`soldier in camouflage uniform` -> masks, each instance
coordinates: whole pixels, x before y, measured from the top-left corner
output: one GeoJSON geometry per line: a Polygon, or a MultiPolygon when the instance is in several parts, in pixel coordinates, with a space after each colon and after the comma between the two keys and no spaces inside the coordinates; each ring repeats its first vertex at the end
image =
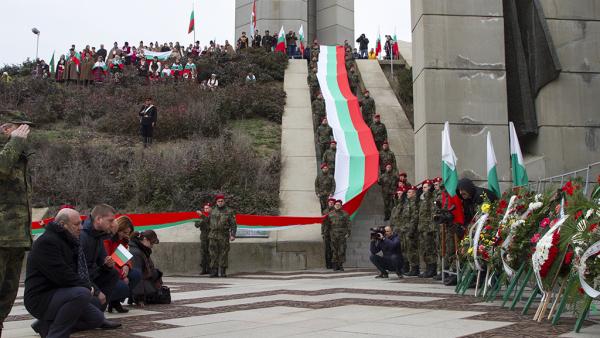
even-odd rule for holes
{"type": "Polygon", "coordinates": [[[355,95],[357,95],[360,81],[358,74],[358,72],[356,71],[354,66],[351,66],[350,69],[348,76],[349,77],[349,81],[351,92],[355,95]]]}
{"type": "MultiPolygon", "coordinates": [[[[441,205],[442,194],[441,193],[441,187],[442,177],[437,177],[433,179],[433,197],[434,203],[432,213],[434,216],[439,209],[438,205],[441,205]]],[[[441,254],[441,225],[434,223],[435,229],[435,237],[437,252],[441,254]]],[[[432,278],[435,280],[441,280],[442,278],[441,273],[436,273],[438,274],[432,278]]],[[[441,255],[438,255],[438,265],[441,270],[441,263],[440,259],[441,255]]]]}
{"type": "Polygon", "coordinates": [[[311,48],[311,54],[310,54],[312,58],[316,58],[317,62],[319,58],[320,49],[320,46],[317,39],[314,39],[311,48]]]}
{"type": "Polygon", "coordinates": [[[372,124],[374,115],[375,115],[376,107],[374,99],[370,97],[370,93],[367,89],[362,96],[364,96],[360,103],[363,118],[368,127],[372,124]]]}
{"type": "Polygon", "coordinates": [[[382,191],[382,195],[384,203],[384,221],[389,221],[390,217],[393,206],[394,192],[395,194],[397,183],[397,177],[392,169],[392,163],[385,163],[385,172],[380,175],[378,179],[378,183],[381,187],[382,191]]]}
{"type": "Polygon", "coordinates": [[[333,176],[329,173],[329,169],[326,163],[322,163],[321,166],[321,174],[316,177],[315,182],[315,192],[320,201],[321,211],[323,215],[327,209],[327,202],[329,197],[335,192],[336,186],[335,180],[333,176]]]}
{"type": "Polygon", "coordinates": [[[333,139],[330,143],[330,147],[325,152],[322,157],[322,163],[324,163],[328,166],[332,176],[336,175],[335,174],[335,166],[336,150],[337,142],[333,139]]]}
{"type": "Polygon", "coordinates": [[[316,131],[318,127],[321,123],[322,119],[326,117],[326,109],[325,102],[324,100],[321,92],[319,92],[316,97],[312,102],[312,111],[314,131],[316,131]]]}
{"type": "Polygon", "coordinates": [[[437,270],[437,259],[436,234],[436,228],[437,228],[432,219],[433,215],[432,213],[434,205],[434,194],[432,190],[432,181],[426,179],[422,184],[422,193],[420,197],[419,208],[419,220],[418,225],[419,239],[418,243],[419,253],[423,258],[426,265],[426,271],[418,277],[427,278],[435,277],[437,270]]]}
{"type": "Polygon", "coordinates": [[[395,154],[389,149],[389,145],[387,140],[385,141],[384,141],[382,145],[382,149],[379,153],[379,162],[380,172],[383,172],[385,169],[385,164],[387,163],[391,163],[392,165],[392,171],[396,172],[397,168],[395,154]]]}
{"type": "Polygon", "coordinates": [[[350,219],[348,213],[342,209],[342,200],[337,200],[334,206],[334,210],[327,214],[326,218],[329,225],[331,240],[332,263],[334,271],[344,271],[343,264],[345,262],[346,244],[346,240],[350,237],[351,233],[350,219]]]}
{"type": "Polygon", "coordinates": [[[330,144],[330,143],[333,138],[333,133],[332,129],[328,124],[327,117],[323,118],[321,123],[317,129],[317,143],[319,147],[319,152],[318,156],[322,157],[330,144]]]}
{"type": "MultiPolygon", "coordinates": [[[[399,234],[399,230],[401,226],[401,219],[404,206],[406,202],[406,198],[405,194],[406,192],[406,188],[397,188],[394,198],[395,205],[391,213],[390,220],[390,224],[392,228],[395,233],[399,234]]],[[[404,269],[404,257],[403,258],[403,262],[400,263],[401,269],[403,273],[407,273],[409,269],[404,269]]],[[[400,254],[404,255],[404,251],[400,254]]]]}
{"type": "Polygon", "coordinates": [[[195,222],[195,227],[200,229],[201,233],[200,235],[201,255],[201,274],[206,274],[210,273],[210,265],[209,242],[210,216],[212,208],[211,203],[206,203],[203,207],[202,211],[197,211],[200,218],[200,221],[195,222]]]}
{"type": "Polygon", "coordinates": [[[401,240],[401,246],[404,250],[403,255],[410,267],[410,271],[405,276],[419,276],[419,264],[420,264],[418,252],[418,233],[417,233],[419,213],[416,194],[418,190],[413,186],[408,188],[406,193],[407,197],[402,212],[397,230],[401,240]]]}
{"type": "Polygon", "coordinates": [[[28,158],[31,154],[28,149],[27,138],[30,131],[29,127],[30,123],[23,113],[15,111],[1,111],[0,116],[0,136],[0,186],[2,192],[0,196],[0,336],[2,331],[2,324],[10,312],[17,294],[22,265],[25,252],[30,248],[32,243],[31,232],[31,180],[27,169],[28,158]]]}
{"type": "Polygon", "coordinates": [[[234,211],[225,205],[224,195],[216,195],[216,207],[211,212],[210,217],[209,240],[209,250],[211,269],[211,273],[210,277],[226,277],[226,269],[228,265],[228,255],[230,247],[230,241],[235,240],[237,230],[237,226],[234,211]]]}
{"type": "Polygon", "coordinates": [[[386,127],[380,120],[380,116],[381,115],[377,114],[374,117],[374,121],[370,126],[371,131],[376,145],[377,146],[377,150],[381,150],[384,141],[387,140],[387,131],[386,127]]]}
{"type": "Polygon", "coordinates": [[[309,73],[308,76],[307,80],[310,88],[311,100],[314,100],[317,94],[320,90],[320,88],[317,76],[317,68],[312,68],[309,73]]]}
{"type": "MultiPolygon", "coordinates": [[[[331,233],[331,228],[329,220],[327,216],[323,218],[321,226],[321,234],[323,239],[324,245],[325,261],[325,265],[328,270],[333,268],[332,264],[331,233]]],[[[326,215],[333,211],[336,200],[333,198],[329,198],[327,202],[327,207],[324,214],[326,215]]]]}

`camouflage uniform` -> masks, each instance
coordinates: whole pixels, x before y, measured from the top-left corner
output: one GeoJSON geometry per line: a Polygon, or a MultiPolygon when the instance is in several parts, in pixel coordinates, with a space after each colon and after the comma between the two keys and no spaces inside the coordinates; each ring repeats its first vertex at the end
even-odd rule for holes
{"type": "Polygon", "coordinates": [[[346,245],[346,240],[350,237],[351,233],[350,221],[348,213],[342,209],[331,211],[327,216],[329,225],[331,240],[332,264],[334,265],[334,269],[343,269],[342,265],[345,261],[346,245]]]}
{"type": "Polygon", "coordinates": [[[323,98],[318,98],[317,96],[312,102],[312,111],[314,130],[315,132],[321,123],[322,119],[326,117],[326,109],[325,102],[323,98]]]}
{"type": "Polygon", "coordinates": [[[434,194],[431,190],[423,193],[420,197],[419,210],[419,218],[418,225],[419,239],[418,243],[419,253],[424,259],[424,261],[427,266],[427,271],[423,276],[427,278],[434,276],[428,274],[432,273],[435,274],[436,270],[437,254],[435,225],[432,218],[433,205],[434,201],[434,194]]]}
{"type": "Polygon", "coordinates": [[[27,149],[27,140],[20,138],[11,138],[4,144],[0,144],[0,185],[2,192],[0,196],[0,241],[0,324],[6,319],[12,307],[17,294],[24,254],[31,246],[32,242],[31,233],[31,179],[27,170],[27,165],[29,153],[27,149]]]}
{"type": "Polygon", "coordinates": [[[321,152],[317,155],[322,157],[330,143],[333,136],[332,128],[328,125],[325,125],[321,123],[317,129],[317,142],[319,146],[319,151],[321,152]]]}
{"type": "Polygon", "coordinates": [[[382,195],[384,203],[384,218],[386,221],[390,219],[391,211],[393,207],[393,201],[398,179],[397,175],[392,171],[383,173],[379,176],[378,183],[382,189],[382,195]]]}
{"type": "Polygon", "coordinates": [[[400,218],[398,227],[396,231],[399,235],[401,240],[401,245],[403,252],[403,257],[408,260],[410,267],[418,272],[419,262],[418,248],[417,244],[418,238],[417,230],[419,213],[416,196],[412,198],[408,198],[404,204],[400,218]]]}
{"type": "MultiPolygon", "coordinates": [[[[323,218],[321,226],[321,233],[323,240],[324,244],[325,264],[327,269],[332,269],[332,263],[331,240],[331,227],[328,216],[323,218]]],[[[328,214],[333,211],[333,208],[328,208],[324,211],[328,214]]]]}
{"type": "Polygon", "coordinates": [[[393,151],[392,151],[388,148],[387,150],[383,150],[379,151],[379,164],[380,170],[381,172],[385,171],[385,165],[388,163],[392,164],[392,171],[396,171],[397,167],[395,155],[393,151]]]}
{"type": "Polygon", "coordinates": [[[311,70],[308,75],[308,78],[307,78],[310,89],[311,99],[313,99],[316,97],[316,93],[320,90],[320,88],[318,80],[315,70],[311,70]]]}
{"type": "Polygon", "coordinates": [[[357,93],[357,88],[358,90],[360,80],[356,70],[354,71],[349,72],[349,80],[350,88],[353,94],[356,95],[357,93]]]}
{"type": "Polygon", "coordinates": [[[336,183],[334,177],[329,173],[325,174],[322,172],[315,178],[315,191],[319,198],[322,214],[327,208],[327,203],[329,196],[335,192],[336,187],[336,183]]]}
{"type": "Polygon", "coordinates": [[[383,123],[379,121],[380,122],[374,121],[370,126],[371,131],[376,145],[378,150],[381,150],[383,142],[388,139],[387,138],[387,131],[386,127],[383,123]]]}
{"type": "Polygon", "coordinates": [[[396,203],[394,207],[391,212],[390,220],[390,224],[394,230],[394,232],[398,233],[398,229],[400,228],[401,219],[403,210],[406,200],[405,198],[399,199],[401,200],[394,199],[395,203],[396,203]]]}
{"type": "Polygon", "coordinates": [[[335,167],[336,149],[334,149],[330,147],[330,148],[326,150],[322,157],[322,163],[326,163],[332,176],[335,172],[335,167]]]}
{"type": "Polygon", "coordinates": [[[237,229],[234,211],[226,206],[221,207],[215,206],[212,210],[209,223],[209,245],[210,265],[213,270],[220,268],[225,269],[228,265],[228,254],[230,247],[230,236],[235,236],[237,229]]]}
{"type": "Polygon", "coordinates": [[[200,234],[201,256],[201,261],[200,265],[203,274],[208,273],[210,268],[209,238],[210,220],[210,216],[202,216],[200,221],[195,222],[195,227],[200,229],[201,233],[200,234]]]}
{"type": "Polygon", "coordinates": [[[366,97],[361,101],[362,113],[363,118],[366,124],[369,126],[372,124],[374,115],[375,115],[376,107],[374,99],[370,96],[366,97]]]}

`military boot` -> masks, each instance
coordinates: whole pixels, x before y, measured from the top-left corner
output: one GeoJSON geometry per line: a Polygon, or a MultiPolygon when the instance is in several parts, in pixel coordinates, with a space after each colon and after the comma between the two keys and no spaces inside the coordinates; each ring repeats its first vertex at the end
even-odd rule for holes
{"type": "Polygon", "coordinates": [[[222,267],[223,268],[220,268],[219,276],[225,278],[227,277],[226,272],[226,268],[222,267]]]}
{"type": "Polygon", "coordinates": [[[217,268],[213,268],[212,270],[211,268],[211,275],[210,273],[209,277],[212,278],[218,277],[218,270],[217,268]]]}
{"type": "Polygon", "coordinates": [[[419,274],[419,267],[418,265],[414,265],[410,268],[412,269],[406,274],[404,275],[411,277],[417,277],[419,274]]]}
{"type": "Polygon", "coordinates": [[[427,271],[424,273],[423,278],[431,278],[435,276],[436,276],[437,266],[438,265],[434,263],[432,264],[428,264],[427,267],[427,271]]]}
{"type": "Polygon", "coordinates": [[[343,265],[341,264],[339,264],[338,267],[338,269],[336,270],[340,271],[344,271],[343,265]]]}

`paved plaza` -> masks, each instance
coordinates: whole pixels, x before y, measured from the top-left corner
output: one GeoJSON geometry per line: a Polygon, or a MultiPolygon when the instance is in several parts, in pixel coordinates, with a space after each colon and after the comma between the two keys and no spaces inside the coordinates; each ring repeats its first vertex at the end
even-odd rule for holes
{"type": "MultiPolygon", "coordinates": [[[[169,305],[149,305],[143,308],[133,307],[126,315],[112,314],[106,315],[123,323],[123,328],[111,331],[91,331],[79,333],[73,337],[175,337],[179,338],[207,336],[232,337],[465,337],[600,337],[600,323],[588,321],[579,335],[572,332],[574,320],[570,318],[563,319],[560,325],[554,327],[547,323],[534,323],[530,315],[524,316],[518,311],[510,311],[496,303],[485,303],[471,295],[457,296],[451,288],[430,280],[407,278],[400,280],[393,274],[386,280],[374,279],[374,271],[360,269],[347,269],[343,274],[322,270],[241,274],[224,279],[200,277],[167,277],[164,282],[171,287],[173,303],[169,305]]],[[[3,337],[36,337],[30,326],[32,319],[23,306],[23,289],[21,288],[15,305],[6,323],[3,337]]],[[[599,320],[597,315],[591,319],[599,320]]]]}

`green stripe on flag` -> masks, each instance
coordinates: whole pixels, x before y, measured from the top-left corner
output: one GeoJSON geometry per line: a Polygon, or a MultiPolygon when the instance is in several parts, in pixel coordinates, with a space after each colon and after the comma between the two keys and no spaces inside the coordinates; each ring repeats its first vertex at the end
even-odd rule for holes
{"type": "Polygon", "coordinates": [[[454,196],[456,193],[456,191],[458,183],[458,176],[456,170],[451,169],[446,163],[447,162],[442,161],[442,172],[443,182],[445,189],[448,193],[450,196],[454,196]]]}
{"type": "Polygon", "coordinates": [[[513,179],[513,184],[515,187],[528,185],[528,176],[526,170],[523,165],[520,164],[518,159],[518,155],[516,154],[511,154],[512,173],[513,179]]]}
{"type": "Polygon", "coordinates": [[[128,261],[128,257],[125,256],[124,253],[119,250],[116,250],[115,253],[120,260],[121,260],[122,264],[124,264],[128,261]]]}
{"type": "Polygon", "coordinates": [[[488,187],[491,191],[495,193],[495,194],[499,199],[501,196],[500,188],[499,186],[497,173],[496,166],[493,166],[488,173],[488,187]]]}

